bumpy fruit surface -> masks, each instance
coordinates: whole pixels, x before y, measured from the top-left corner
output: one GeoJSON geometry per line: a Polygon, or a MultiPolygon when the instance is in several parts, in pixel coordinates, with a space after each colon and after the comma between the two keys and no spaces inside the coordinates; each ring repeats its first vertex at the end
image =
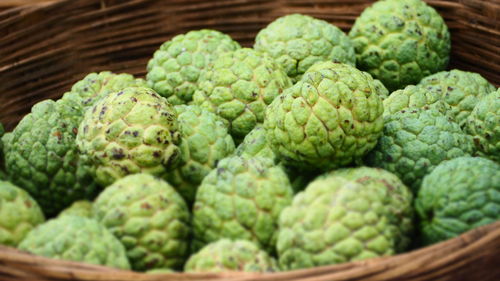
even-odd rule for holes
{"type": "Polygon", "coordinates": [[[228,239],[221,239],[206,246],[197,253],[190,257],[185,266],[185,272],[218,272],[233,271],[256,272],[271,272],[278,271],[277,265],[275,260],[253,243],[245,240],[238,240],[232,241],[228,239]]]}
{"type": "Polygon", "coordinates": [[[231,135],[236,139],[241,139],[247,134],[259,123],[263,122],[266,107],[287,88],[291,86],[291,82],[281,67],[266,54],[257,52],[251,49],[246,48],[222,54],[204,74],[200,83],[200,89],[196,91],[193,99],[194,103],[213,112],[227,120],[230,124],[231,135]]]}
{"type": "Polygon", "coordinates": [[[267,138],[273,150],[285,164],[300,167],[306,169],[314,169],[327,170],[348,164],[361,158],[375,146],[383,128],[383,105],[370,75],[362,72],[349,65],[326,62],[316,66],[315,71],[306,72],[302,80],[289,88],[268,107],[264,126],[267,132],[267,138]]]}
{"type": "Polygon", "coordinates": [[[92,217],[92,206],[93,206],[92,202],[85,200],[81,200],[75,202],[69,207],[63,210],[58,216],[70,215],[74,215],[79,216],[90,218],[92,217]]]}
{"type": "Polygon", "coordinates": [[[414,228],[413,223],[413,195],[408,187],[404,185],[398,177],[391,173],[382,169],[365,167],[358,167],[356,168],[346,168],[333,171],[328,174],[328,176],[335,176],[342,177],[368,187],[380,189],[382,194],[387,194],[388,200],[386,205],[389,209],[388,215],[390,226],[396,240],[396,252],[404,252],[410,244],[414,228]]]}
{"type": "Polygon", "coordinates": [[[267,251],[273,252],[276,241],[278,217],[282,209],[291,203],[293,195],[293,191],[287,176],[281,167],[275,165],[271,159],[263,158],[244,159],[236,156],[221,160],[215,169],[206,176],[199,188],[193,210],[193,219],[194,235],[193,248],[196,250],[211,242],[224,238],[235,239],[244,239],[254,242],[267,251]]]}
{"type": "Polygon", "coordinates": [[[432,91],[441,94],[441,99],[448,104],[451,108],[449,111],[450,114],[461,127],[463,126],[471,112],[474,108],[478,101],[491,92],[495,91],[495,87],[491,84],[478,73],[468,72],[455,69],[450,71],[443,71],[427,77],[422,80],[418,85],[427,89],[427,91],[432,91]]]}
{"type": "Polygon", "coordinates": [[[449,31],[443,19],[436,10],[420,0],[385,0],[376,2],[371,6],[364,10],[362,14],[358,17],[349,34],[355,48],[358,68],[369,72],[375,78],[380,79],[391,92],[411,84],[416,84],[424,77],[445,69],[448,63],[451,44],[449,31]]]}
{"type": "Polygon", "coordinates": [[[5,130],[2,123],[0,123],[0,163],[3,163],[3,142],[1,138],[2,138],[5,133],[5,130]]]}
{"type": "Polygon", "coordinates": [[[215,166],[219,160],[233,154],[235,147],[232,137],[228,134],[228,128],[223,119],[213,113],[194,105],[179,105],[175,107],[178,114],[179,131],[182,137],[182,141],[180,146],[181,154],[181,165],[173,171],[168,173],[165,178],[184,198],[188,204],[192,204],[198,187],[203,179],[215,166]]]}
{"type": "Polygon", "coordinates": [[[148,84],[161,95],[167,98],[169,102],[175,105],[190,103],[194,93],[198,88],[200,76],[213,62],[222,53],[235,50],[240,48],[239,44],[227,35],[215,30],[203,29],[204,30],[191,31],[185,34],[178,35],[166,42],[155,52],[153,57],[149,62],[147,68],[148,72],[147,77],[148,84]]]}
{"type": "Polygon", "coordinates": [[[179,160],[179,153],[180,135],[178,131],[177,115],[172,105],[152,90],[144,87],[131,87],[110,94],[96,103],[93,107],[87,110],[84,118],[80,126],[76,142],[80,150],[90,161],[95,169],[95,179],[104,186],[111,184],[116,180],[127,175],[144,172],[159,176],[165,175],[167,171],[173,169],[179,160]]]}
{"type": "Polygon", "coordinates": [[[399,90],[395,91],[383,102],[384,108],[384,116],[396,113],[400,111],[412,108],[428,109],[433,108],[447,115],[451,108],[450,106],[441,99],[441,93],[434,91],[430,91],[424,87],[411,85],[399,90]]]}
{"type": "Polygon", "coordinates": [[[466,132],[473,137],[474,143],[480,155],[500,163],[500,89],[482,98],[477,104],[468,118],[465,128],[466,132]]]}
{"type": "Polygon", "coordinates": [[[19,188],[8,182],[0,180],[0,245],[4,245],[16,247],[21,240],[37,225],[44,222],[45,218],[39,206],[38,205],[27,192],[19,188]]]}
{"type": "Polygon", "coordinates": [[[93,219],[69,215],[54,219],[46,222],[33,229],[19,245],[19,249],[38,255],[52,258],[108,266],[123,269],[129,269],[130,267],[123,245],[103,226],[93,219]]]}
{"type": "Polygon", "coordinates": [[[146,86],[147,84],[145,80],[137,78],[129,74],[124,73],[122,74],[115,74],[108,71],[104,71],[99,73],[90,73],[81,80],[75,83],[72,87],[70,91],[64,94],[63,99],[75,99],[79,101],[85,109],[91,107],[99,100],[111,93],[119,91],[127,87],[142,86],[146,86]]]}
{"type": "Polygon", "coordinates": [[[396,238],[390,227],[388,202],[390,197],[387,188],[378,188],[372,185],[363,185],[354,181],[350,181],[342,177],[327,176],[321,177],[310,183],[305,190],[295,196],[292,205],[284,209],[280,216],[277,248],[281,270],[307,268],[395,254],[396,238]]]}
{"type": "Polygon", "coordinates": [[[437,165],[443,161],[463,156],[470,156],[474,151],[472,138],[464,133],[457,124],[448,117],[434,109],[413,109],[404,110],[385,117],[384,132],[377,145],[370,153],[367,158],[367,163],[373,166],[382,168],[395,174],[416,193],[424,176],[430,173],[437,165]]]}
{"type": "Polygon", "coordinates": [[[189,251],[188,244],[190,215],[187,206],[181,196],[166,182],[147,174],[137,174],[124,177],[105,189],[94,202],[93,216],[106,227],[120,240],[127,250],[127,255],[134,270],[144,271],[156,268],[166,268],[179,269],[183,264],[189,251]]]}
{"type": "Polygon", "coordinates": [[[500,165],[490,160],[483,158],[462,157],[446,161],[437,166],[424,180],[416,201],[416,209],[420,218],[421,226],[422,244],[430,244],[452,238],[471,229],[500,220],[500,165]]]}
{"type": "Polygon", "coordinates": [[[255,50],[268,53],[272,57],[281,65],[289,77],[295,82],[299,80],[301,75],[305,73],[307,69],[317,62],[324,61],[330,61],[355,65],[355,54],[352,42],[339,28],[325,21],[308,16],[299,14],[293,14],[278,18],[257,34],[254,46],[255,50]]]}
{"type": "Polygon", "coordinates": [[[5,157],[5,164],[9,179],[16,185],[28,191],[33,198],[39,203],[46,216],[50,217],[55,215],[75,201],[83,199],[93,199],[100,189],[93,179],[91,168],[80,156],[75,141],[77,137],[79,122],[83,113],[83,109],[80,104],[71,100],[60,100],[56,102],[47,99],[33,106],[30,114],[26,115],[11,133],[6,134],[3,138],[5,157]]]}

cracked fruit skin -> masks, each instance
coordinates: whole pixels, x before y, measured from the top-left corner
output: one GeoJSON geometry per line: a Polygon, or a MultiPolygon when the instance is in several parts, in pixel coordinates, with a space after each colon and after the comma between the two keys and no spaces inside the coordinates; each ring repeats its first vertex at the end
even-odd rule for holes
{"type": "Polygon", "coordinates": [[[133,270],[145,271],[157,268],[164,268],[179,269],[184,263],[187,256],[190,230],[189,226],[190,216],[188,208],[181,196],[167,182],[148,174],[137,174],[124,177],[105,189],[94,202],[93,211],[93,217],[110,230],[124,245],[133,270]]]}
{"type": "Polygon", "coordinates": [[[293,86],[289,88],[268,107],[264,125],[267,132],[267,138],[273,150],[284,164],[308,170],[313,169],[328,170],[347,165],[360,159],[376,145],[377,139],[381,136],[383,127],[383,109],[382,100],[379,96],[370,75],[360,71],[349,65],[326,62],[321,65],[315,65],[315,71],[306,72],[303,78],[293,86]]]}
{"type": "Polygon", "coordinates": [[[422,109],[410,108],[385,117],[384,132],[377,145],[367,157],[366,161],[370,166],[379,167],[395,174],[416,193],[420,186],[422,179],[443,161],[463,156],[470,156],[474,151],[472,138],[464,133],[455,122],[435,109],[422,109]]]}
{"type": "Polygon", "coordinates": [[[161,95],[167,98],[169,102],[175,105],[191,103],[194,92],[199,88],[200,78],[202,74],[213,62],[220,54],[239,49],[240,45],[229,36],[216,30],[202,29],[178,35],[162,44],[160,48],[156,51],[147,66],[147,79],[149,86],[161,95]]]}
{"type": "Polygon", "coordinates": [[[274,272],[278,271],[277,265],[275,260],[262,250],[255,244],[246,240],[236,240],[232,241],[228,239],[222,239],[207,245],[198,252],[190,257],[185,266],[185,272],[214,272],[212,273],[231,271],[256,272],[274,272]]]}
{"type": "Polygon", "coordinates": [[[403,89],[394,91],[383,103],[384,107],[384,116],[394,114],[400,111],[412,108],[429,109],[433,108],[448,116],[451,107],[441,99],[441,93],[434,91],[430,91],[424,87],[420,86],[409,85],[403,89]]]}
{"type": "Polygon", "coordinates": [[[32,230],[20,244],[19,249],[33,254],[50,258],[100,265],[123,269],[131,269],[123,245],[102,225],[93,219],[76,216],[67,215],[62,217],[50,220],[32,230]]]}
{"type": "Polygon", "coordinates": [[[80,104],[71,100],[59,100],[55,102],[51,100],[45,100],[33,106],[30,114],[26,115],[11,133],[7,133],[3,138],[4,146],[6,171],[11,182],[29,192],[32,197],[37,201],[47,217],[51,217],[56,215],[75,201],[85,199],[93,199],[101,189],[92,177],[92,168],[80,155],[75,141],[77,137],[79,122],[83,113],[83,109],[80,104]]]}
{"type": "Polygon", "coordinates": [[[92,217],[92,209],[93,203],[89,201],[85,200],[81,200],[75,202],[69,207],[63,210],[58,216],[59,217],[66,215],[72,215],[90,218],[92,217]]]}
{"type": "Polygon", "coordinates": [[[206,176],[199,188],[193,210],[193,225],[194,233],[193,250],[197,250],[207,244],[223,238],[234,239],[244,239],[254,242],[269,253],[273,253],[276,240],[278,218],[282,209],[291,203],[293,195],[293,191],[286,173],[270,159],[257,157],[248,159],[236,156],[222,159],[215,168],[206,176]]]}
{"type": "Polygon", "coordinates": [[[299,14],[293,14],[281,17],[272,22],[257,34],[254,47],[255,50],[268,53],[277,63],[281,65],[287,74],[294,82],[298,81],[308,68],[317,62],[324,61],[330,61],[355,65],[355,54],[353,44],[347,35],[341,30],[328,22],[305,15],[299,14]]]}
{"type": "Polygon", "coordinates": [[[422,80],[418,85],[425,88],[429,91],[435,92],[441,94],[441,99],[451,107],[448,111],[449,113],[460,126],[463,127],[467,118],[471,113],[478,101],[491,92],[495,91],[495,87],[491,84],[478,73],[462,71],[455,69],[450,71],[443,71],[427,77],[422,80]]]}
{"type": "Polygon", "coordinates": [[[183,140],[180,145],[181,155],[181,159],[179,167],[172,171],[167,173],[165,179],[176,188],[190,206],[194,201],[197,189],[203,179],[216,165],[218,161],[234,153],[235,147],[232,137],[229,134],[227,125],[222,118],[213,113],[194,105],[179,105],[174,107],[178,114],[179,131],[183,140]]]}
{"type": "Polygon", "coordinates": [[[236,141],[240,140],[258,124],[263,122],[266,107],[287,88],[292,85],[290,80],[280,66],[266,54],[258,52],[248,48],[244,48],[235,51],[222,54],[214,62],[212,67],[208,68],[202,78],[199,90],[194,93],[193,103],[213,112],[225,119],[229,122],[231,134],[236,141]]]}
{"type": "Polygon", "coordinates": [[[416,209],[420,219],[421,238],[423,244],[427,245],[452,238],[477,227],[500,220],[500,165],[488,159],[477,157],[462,157],[440,163],[424,180],[416,201],[416,209]]]}
{"type": "Polygon", "coordinates": [[[391,92],[411,84],[416,84],[424,77],[445,69],[448,64],[451,44],[449,31],[444,21],[435,9],[420,0],[382,0],[365,9],[361,15],[357,18],[349,34],[355,47],[357,62],[357,67],[361,70],[369,72],[373,77],[379,79],[391,92]]]}
{"type": "Polygon", "coordinates": [[[392,231],[390,219],[390,209],[386,207],[390,197],[386,188],[381,188],[374,185],[365,185],[340,177],[328,175],[320,177],[309,184],[306,189],[295,196],[291,205],[283,210],[280,216],[277,246],[280,266],[282,270],[290,270],[334,264],[396,254],[397,237],[392,231]]]}
{"type": "Polygon", "coordinates": [[[500,88],[497,91],[493,92],[488,95],[483,97],[476,105],[466,121],[465,132],[472,136],[479,155],[490,159],[497,162],[500,162],[500,88]]]}
{"type": "Polygon", "coordinates": [[[335,176],[350,180],[365,186],[381,189],[381,193],[386,194],[388,200],[386,205],[390,210],[388,216],[391,230],[394,234],[396,239],[396,252],[400,253],[406,250],[410,244],[414,230],[413,221],[414,214],[413,205],[413,195],[410,189],[395,175],[389,172],[379,168],[360,167],[354,168],[347,168],[331,171],[327,176],[335,176]]]}
{"type": "Polygon", "coordinates": [[[0,245],[16,247],[21,240],[34,228],[45,221],[42,211],[35,200],[25,191],[9,182],[0,180],[0,245]]]}
{"type": "Polygon", "coordinates": [[[178,162],[180,152],[179,145],[181,140],[178,128],[177,115],[173,106],[151,89],[143,87],[131,87],[112,93],[99,101],[91,108],[87,110],[84,118],[80,125],[79,132],[76,142],[81,152],[87,157],[94,167],[95,173],[94,177],[101,185],[106,186],[111,184],[116,180],[129,174],[142,173],[148,173],[158,176],[164,176],[168,170],[172,170],[178,162]]]}

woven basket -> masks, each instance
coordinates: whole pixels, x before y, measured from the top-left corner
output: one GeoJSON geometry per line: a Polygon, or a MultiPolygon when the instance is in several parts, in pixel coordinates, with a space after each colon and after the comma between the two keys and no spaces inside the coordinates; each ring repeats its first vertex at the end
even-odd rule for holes
{"type": "MultiPolygon", "coordinates": [[[[371,1],[366,0],[220,0],[66,0],[55,2],[51,1],[14,8],[0,12],[0,119],[10,130],[28,112],[33,104],[46,98],[58,98],[75,82],[90,72],[108,70],[144,76],[147,62],[159,45],[176,34],[195,29],[210,28],[226,32],[245,46],[251,46],[256,33],[276,17],[295,12],[307,14],[327,20],[345,30],[349,29],[354,20],[371,1]]],[[[6,247],[0,247],[0,280],[198,280],[301,280],[305,281],[348,280],[500,280],[500,222],[470,231],[457,238],[425,248],[396,256],[303,270],[269,274],[230,273],[220,274],[180,274],[152,275],[117,270],[110,268],[37,257],[6,247]]],[[[441,1],[427,1],[443,15],[452,33],[452,55],[450,67],[478,72],[498,86],[500,82],[500,1],[477,0],[441,1]]],[[[10,0],[11,4],[40,2],[33,0],[10,0]]]]}

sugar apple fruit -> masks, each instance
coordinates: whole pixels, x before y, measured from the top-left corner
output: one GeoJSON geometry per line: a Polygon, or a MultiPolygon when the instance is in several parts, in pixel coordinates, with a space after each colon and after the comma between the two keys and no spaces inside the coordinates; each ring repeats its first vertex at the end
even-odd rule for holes
{"type": "Polygon", "coordinates": [[[24,117],[11,133],[7,133],[3,138],[5,157],[5,164],[9,179],[16,185],[28,191],[33,198],[38,202],[47,217],[54,216],[75,201],[85,199],[93,199],[101,189],[92,178],[92,169],[79,154],[75,141],[77,137],[79,122],[83,113],[83,107],[71,99],[57,101],[47,100],[38,103],[32,107],[31,113],[24,117]]]}
{"type": "Polygon", "coordinates": [[[198,89],[200,76],[213,62],[222,53],[235,50],[240,48],[239,44],[227,35],[215,30],[203,29],[178,35],[161,45],[147,65],[147,80],[149,85],[162,96],[166,97],[169,102],[175,105],[191,103],[194,92],[198,89]]]}
{"type": "Polygon", "coordinates": [[[468,72],[455,69],[450,71],[443,71],[427,77],[422,80],[418,85],[425,88],[429,91],[432,91],[441,94],[441,99],[448,104],[451,108],[449,112],[456,122],[462,127],[465,123],[467,118],[479,100],[491,92],[495,91],[495,87],[491,84],[478,73],[468,72]]]}
{"type": "Polygon", "coordinates": [[[63,95],[63,99],[75,99],[79,101],[85,109],[92,107],[96,102],[105,97],[111,93],[119,91],[127,87],[131,87],[138,86],[136,87],[147,86],[146,81],[125,73],[121,74],[117,74],[107,71],[96,73],[90,73],[72,86],[71,90],[63,95]]]}
{"type": "Polygon", "coordinates": [[[76,216],[67,215],[46,222],[33,229],[19,245],[19,249],[25,251],[38,255],[52,258],[113,267],[121,269],[131,269],[123,245],[103,226],[96,221],[92,219],[76,216]]]}
{"type": "Polygon", "coordinates": [[[185,266],[185,272],[218,272],[233,271],[256,272],[273,272],[278,271],[276,260],[268,255],[265,251],[262,250],[255,244],[246,240],[236,240],[232,241],[228,239],[222,239],[209,244],[203,248],[197,253],[190,257],[185,266]]]}
{"type": "Polygon", "coordinates": [[[327,170],[346,165],[360,159],[377,144],[377,139],[381,136],[383,127],[383,109],[382,100],[379,96],[370,75],[362,72],[349,65],[327,62],[320,65],[315,65],[315,70],[306,72],[303,78],[292,87],[288,89],[268,107],[264,125],[267,134],[267,138],[273,150],[286,165],[294,166],[304,169],[314,169],[327,170]]]}
{"type": "Polygon", "coordinates": [[[223,119],[213,113],[194,105],[179,105],[174,107],[178,114],[179,131],[183,140],[180,145],[181,155],[181,163],[179,167],[172,171],[167,173],[165,179],[176,188],[190,206],[193,203],[197,188],[203,179],[215,166],[218,161],[234,153],[235,147],[232,137],[229,134],[227,124],[224,123],[223,119]]]}
{"type": "Polygon", "coordinates": [[[434,91],[430,91],[424,87],[418,86],[410,85],[402,89],[394,91],[388,98],[383,101],[384,109],[384,116],[394,114],[400,111],[412,108],[430,109],[431,108],[435,109],[446,115],[451,111],[451,107],[441,99],[441,93],[434,91]]]}
{"type": "Polygon", "coordinates": [[[385,117],[384,132],[377,145],[367,157],[366,161],[370,166],[379,167],[395,174],[416,193],[424,176],[428,174],[442,161],[473,154],[474,150],[471,137],[465,134],[455,122],[435,109],[424,109],[410,108],[385,117]]]}
{"type": "Polygon", "coordinates": [[[181,140],[178,128],[177,115],[173,106],[151,89],[143,87],[129,87],[117,92],[111,93],[99,101],[91,108],[87,110],[84,118],[80,125],[79,132],[76,142],[81,152],[87,157],[94,167],[94,176],[97,182],[105,186],[112,184],[114,181],[127,175],[144,172],[159,176],[165,175],[168,170],[172,170],[178,162],[180,152],[179,145],[181,140]]]}
{"type": "Polygon", "coordinates": [[[74,215],[79,216],[90,218],[92,217],[92,209],[93,203],[89,201],[85,200],[81,200],[75,202],[69,207],[63,210],[58,216],[70,215],[74,215]]]}
{"type": "Polygon", "coordinates": [[[347,35],[335,26],[325,21],[301,14],[291,14],[277,19],[271,23],[257,34],[254,46],[255,50],[268,53],[273,58],[281,65],[287,74],[294,82],[298,81],[305,72],[310,67],[315,63],[321,61],[331,61],[355,65],[355,54],[353,44],[347,35]]]}
{"type": "Polygon", "coordinates": [[[386,205],[390,210],[388,215],[390,226],[395,235],[396,241],[395,248],[397,252],[402,252],[406,250],[410,244],[414,230],[413,221],[414,214],[413,205],[413,195],[408,187],[404,185],[400,179],[395,175],[382,169],[365,167],[359,167],[355,168],[346,168],[333,171],[327,175],[332,176],[342,177],[348,180],[353,181],[362,185],[380,189],[384,189],[380,192],[387,194],[389,200],[386,205]]]}
{"type": "Polygon", "coordinates": [[[422,243],[429,244],[452,238],[471,229],[500,220],[500,165],[488,159],[468,157],[460,157],[441,163],[428,175],[424,179],[416,201],[416,209],[420,218],[422,243]]]}
{"type": "Polygon", "coordinates": [[[344,178],[330,175],[321,177],[310,183],[305,190],[294,197],[292,205],[282,211],[279,221],[279,232],[277,242],[277,250],[279,258],[279,263],[282,270],[289,270],[341,263],[381,256],[387,256],[396,253],[396,242],[398,238],[392,230],[390,219],[390,209],[386,206],[390,204],[391,194],[388,188],[378,185],[364,185],[344,178]]]}
{"type": "Polygon", "coordinates": [[[361,15],[357,18],[349,34],[355,48],[358,69],[371,73],[373,77],[379,79],[391,92],[411,84],[416,84],[424,77],[445,69],[448,63],[451,44],[449,31],[444,21],[437,11],[421,0],[382,0],[365,9],[361,15]]]}
{"type": "Polygon", "coordinates": [[[3,142],[1,138],[2,138],[5,133],[5,130],[2,123],[0,123],[0,164],[3,163],[3,142]]]}
{"type": "Polygon", "coordinates": [[[291,203],[293,195],[293,191],[287,176],[281,167],[275,165],[271,159],[258,157],[249,159],[236,156],[223,159],[218,163],[217,167],[206,176],[198,190],[193,210],[193,229],[194,235],[193,250],[197,250],[209,243],[223,238],[248,240],[254,242],[268,252],[273,253],[276,240],[278,217],[282,209],[291,203]]]}
{"type": "Polygon", "coordinates": [[[94,202],[93,211],[93,217],[103,224],[120,240],[127,250],[127,255],[134,270],[143,271],[158,268],[164,268],[179,269],[184,263],[187,256],[190,231],[189,225],[190,217],[188,207],[182,198],[167,182],[148,174],[136,174],[124,177],[105,189],[94,202]]]}
{"type": "Polygon", "coordinates": [[[476,147],[480,155],[500,163],[500,88],[497,91],[493,92],[488,95],[483,97],[476,105],[466,121],[465,132],[472,136],[476,147]]]}
{"type": "Polygon", "coordinates": [[[0,245],[4,245],[16,247],[21,240],[37,225],[44,222],[45,220],[43,213],[35,200],[25,191],[12,184],[9,182],[0,180],[0,245]]]}
{"type": "Polygon", "coordinates": [[[259,123],[263,122],[266,107],[287,88],[291,86],[291,82],[281,67],[271,58],[266,54],[257,52],[251,49],[244,48],[235,51],[222,54],[214,61],[213,66],[208,68],[201,79],[200,89],[195,92],[193,99],[193,103],[218,114],[229,122],[231,135],[237,140],[242,138],[247,134],[259,123]]]}

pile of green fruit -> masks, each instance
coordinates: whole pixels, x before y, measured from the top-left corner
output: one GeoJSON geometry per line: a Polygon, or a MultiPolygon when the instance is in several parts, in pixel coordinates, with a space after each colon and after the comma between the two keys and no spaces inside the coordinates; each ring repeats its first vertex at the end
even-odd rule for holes
{"type": "Polygon", "coordinates": [[[3,133],[0,145],[3,168],[0,184],[0,243],[42,256],[154,273],[175,271],[200,272],[240,271],[271,272],[298,269],[392,255],[455,237],[466,231],[500,220],[500,91],[478,74],[459,70],[446,71],[450,50],[450,32],[439,14],[421,0],[381,0],[368,7],[358,18],[348,35],[329,22],[294,13],[277,19],[257,34],[254,48],[243,48],[226,34],[213,30],[190,31],[165,42],[148,62],[146,80],[128,74],[92,73],[77,83],[57,101],[47,100],[37,103],[11,132],[3,133]]]}

